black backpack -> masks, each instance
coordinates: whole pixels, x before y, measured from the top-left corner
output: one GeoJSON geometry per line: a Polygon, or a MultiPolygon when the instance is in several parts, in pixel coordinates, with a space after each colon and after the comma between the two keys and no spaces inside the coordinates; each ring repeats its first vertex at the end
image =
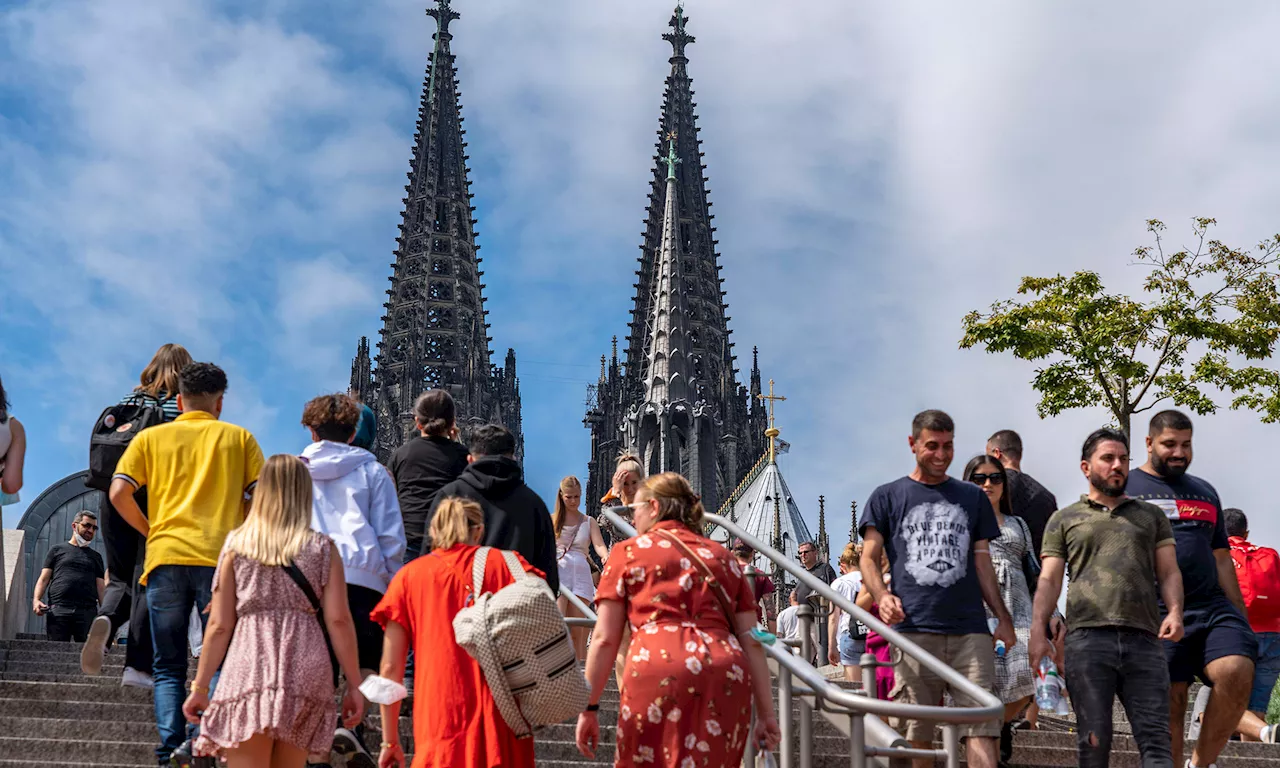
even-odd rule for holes
{"type": "Polygon", "coordinates": [[[137,394],[122,403],[108,407],[102,412],[94,426],[89,448],[89,476],[85,483],[88,487],[103,491],[108,491],[118,463],[133,438],[144,429],[163,423],[166,418],[160,401],[142,394],[137,394]]]}

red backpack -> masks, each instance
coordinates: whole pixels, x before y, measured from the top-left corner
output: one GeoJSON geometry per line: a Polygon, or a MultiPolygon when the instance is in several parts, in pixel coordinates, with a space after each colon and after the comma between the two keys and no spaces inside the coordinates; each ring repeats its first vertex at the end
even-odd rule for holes
{"type": "Polygon", "coordinates": [[[1275,549],[1256,546],[1238,537],[1232,537],[1230,547],[1238,581],[1249,616],[1250,623],[1259,631],[1278,631],[1274,628],[1280,625],[1280,556],[1275,549]]]}

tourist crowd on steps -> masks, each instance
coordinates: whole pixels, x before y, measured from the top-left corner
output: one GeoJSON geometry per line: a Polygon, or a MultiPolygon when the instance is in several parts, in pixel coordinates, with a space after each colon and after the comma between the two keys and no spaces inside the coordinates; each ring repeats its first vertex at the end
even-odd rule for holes
{"type": "MultiPolygon", "coordinates": [[[[128,436],[111,471],[107,505],[74,517],[71,540],[51,547],[31,598],[52,639],[82,642],[81,667],[97,675],[116,636],[126,629],[124,684],[152,686],[161,765],[190,765],[218,755],[230,766],[326,764],[334,755],[359,768],[406,762],[397,717],[411,685],[415,766],[533,765],[532,739],[518,738],[494,698],[512,693],[455,640],[454,618],[476,599],[471,572],[483,547],[513,551],[522,570],[596,608],[596,627],[573,636],[587,703],[576,724],[579,749],[593,757],[600,741],[599,700],[611,674],[619,685],[616,764],[738,765],[748,741],[773,749],[780,733],[758,637],[799,633],[796,606],[819,596],[756,572],[750,546],[704,538],[701,500],[683,476],[669,472],[646,478],[636,457],[620,456],[604,505],[626,513],[638,535],[625,539],[582,508],[582,484],[572,475],[561,480],[552,512],[524,481],[513,433],[496,424],[473,426],[463,447],[450,394],[431,389],[414,403],[416,433],[383,466],[367,448],[376,438],[376,417],[350,393],[325,395],[306,403],[300,420],[313,441],[297,456],[264,457],[251,433],[220,419],[227,375],[176,345],[164,345],[141,374],[138,387],[102,416],[133,414],[145,427],[128,436]],[[374,705],[381,707],[381,754],[369,754],[363,724],[374,705]],[[776,589],[786,589],[792,606],[771,622],[761,603],[776,589]],[[191,623],[201,628],[199,666],[188,687],[191,623]],[[106,562],[88,545],[100,534],[106,562]]],[[[874,489],[834,572],[813,541],[797,548],[802,567],[1006,703],[1003,719],[962,727],[968,763],[980,767],[1008,764],[1017,733],[1038,723],[1036,684],[1056,668],[1075,714],[1080,765],[1108,765],[1115,698],[1121,700],[1144,766],[1212,766],[1231,737],[1276,743],[1265,713],[1280,672],[1280,554],[1252,542],[1245,512],[1223,506],[1212,483],[1191,474],[1193,423],[1180,411],[1160,411],[1147,425],[1145,463],[1131,470],[1129,436],[1106,428],[1087,436],[1080,455],[1085,494],[1066,507],[1022,468],[1023,440],[1011,430],[997,430],[957,478],[950,476],[957,426],[943,411],[918,413],[907,440],[915,465],[907,475],[874,489]],[[1194,750],[1182,754],[1189,683],[1204,682],[1192,719],[1194,750]],[[1069,571],[1065,614],[1057,605],[1069,571]]],[[[835,609],[810,646],[857,687],[863,652],[889,662],[891,645],[854,617],[835,609]]],[[[975,703],[909,657],[877,669],[874,696],[912,703],[975,703]]],[[[21,488],[27,436],[0,388],[0,487],[10,500],[21,488]]],[[[486,559],[480,594],[499,592],[516,581],[501,557],[486,559]]],[[[934,743],[932,722],[892,722],[916,746],[934,743]]],[[[579,613],[562,598],[565,616],[579,613]]]]}

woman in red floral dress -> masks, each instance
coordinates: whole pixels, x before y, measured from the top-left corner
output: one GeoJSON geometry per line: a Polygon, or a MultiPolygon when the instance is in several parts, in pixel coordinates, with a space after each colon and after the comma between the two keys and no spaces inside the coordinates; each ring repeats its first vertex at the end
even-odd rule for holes
{"type": "Polygon", "coordinates": [[[772,750],[779,738],[764,653],[748,633],[756,623],[754,596],[736,560],[720,545],[700,536],[703,507],[687,481],[676,473],[664,473],[646,479],[637,493],[633,509],[638,536],[615,545],[604,568],[597,593],[598,621],[586,668],[593,705],[579,719],[577,735],[579,750],[593,758],[600,732],[595,707],[606,685],[625,622],[633,631],[620,693],[615,766],[651,765],[678,768],[739,768],[748,737],[772,750]],[[754,734],[750,733],[753,695],[758,715],[754,734]]]}

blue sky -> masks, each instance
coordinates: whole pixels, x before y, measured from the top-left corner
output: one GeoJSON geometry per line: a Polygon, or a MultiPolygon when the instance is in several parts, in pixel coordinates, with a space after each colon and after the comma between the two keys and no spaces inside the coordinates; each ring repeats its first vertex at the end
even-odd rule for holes
{"type": "MultiPolygon", "coordinates": [[[[835,533],[848,530],[848,503],[910,468],[905,439],[913,412],[939,406],[957,416],[960,457],[975,453],[995,428],[1019,428],[1027,442],[1026,467],[1065,499],[1083,490],[1076,463],[1081,436],[1106,418],[1100,410],[1039,421],[1025,364],[956,349],[962,314],[1011,294],[1020,276],[1097,268],[1111,285],[1137,286],[1131,251],[1145,242],[1143,220],[1160,216],[1180,238],[1191,215],[1218,216],[1223,240],[1242,246],[1280,230],[1279,93],[1269,82],[1280,61],[1268,34],[1280,20],[1272,3],[1238,3],[1207,16],[1192,3],[1038,5],[1012,2],[941,5],[689,0],[690,58],[735,340],[745,370],[752,344],[783,395],[778,421],[793,450],[783,461],[790,485],[811,523],[824,493],[835,533]]],[[[226,418],[252,429],[268,452],[299,451],[306,441],[297,419],[308,397],[345,387],[357,337],[377,333],[432,25],[419,0],[146,3],[126,0],[8,3],[0,18],[0,374],[32,439],[25,499],[84,464],[88,431],[99,409],[129,389],[156,346],[174,340],[230,372],[226,418]]],[[[462,18],[454,27],[496,362],[514,345],[523,387],[529,482],[550,497],[561,475],[585,472],[584,390],[613,334],[624,335],[669,48],[662,40],[672,1],[456,0],[462,18]]],[[[1271,509],[1261,481],[1270,428],[1246,413],[1200,419],[1196,465],[1230,503],[1258,513],[1271,509]]],[[[1280,524],[1255,513],[1256,538],[1280,539],[1280,524]]]]}

